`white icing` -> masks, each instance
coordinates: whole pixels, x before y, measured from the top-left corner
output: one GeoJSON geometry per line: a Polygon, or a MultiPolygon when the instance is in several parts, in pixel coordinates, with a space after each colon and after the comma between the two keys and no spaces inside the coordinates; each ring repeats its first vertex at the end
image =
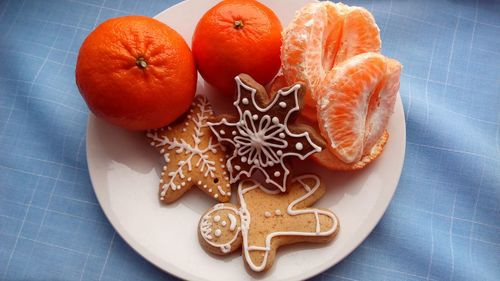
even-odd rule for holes
{"type": "Polygon", "coordinates": [[[221,218],[219,217],[221,216],[218,215],[214,216],[213,220],[216,222],[219,222],[221,218]]]}
{"type": "Polygon", "coordinates": [[[227,224],[227,222],[226,221],[222,221],[221,224],[222,226],[226,226],[227,224]]]}
{"type": "Polygon", "coordinates": [[[279,177],[281,175],[279,171],[275,171],[274,174],[275,177],[279,177]]]}
{"type": "Polygon", "coordinates": [[[226,195],[226,191],[225,193],[221,186],[218,186],[217,188],[219,192],[222,196],[226,195]]]}
{"type": "Polygon", "coordinates": [[[285,134],[283,133],[279,133],[279,137],[281,138],[285,138],[285,134]]]}
{"type": "Polygon", "coordinates": [[[316,224],[316,228],[314,232],[294,231],[281,231],[270,233],[266,238],[264,247],[261,246],[249,245],[248,236],[248,232],[250,227],[251,219],[245,200],[244,194],[259,187],[264,193],[275,194],[280,191],[265,189],[259,184],[252,180],[247,180],[254,183],[254,185],[247,187],[242,187],[244,182],[240,182],[238,189],[239,198],[241,205],[240,209],[241,221],[241,231],[243,238],[243,250],[246,261],[251,269],[258,272],[263,270],[265,268],[271,247],[271,241],[274,237],[281,236],[328,236],[335,232],[338,227],[338,222],[336,217],[330,212],[323,210],[314,208],[310,208],[295,210],[294,207],[299,203],[303,201],[310,196],[314,194],[320,185],[320,181],[318,177],[314,175],[304,175],[293,179],[293,182],[299,182],[306,191],[304,195],[291,202],[287,208],[287,214],[291,216],[297,216],[305,214],[312,214],[315,216],[316,224]],[[264,257],[262,263],[259,265],[254,264],[250,256],[250,251],[264,251],[264,257]],[[321,223],[318,215],[328,216],[333,222],[332,227],[324,231],[321,231],[321,223]],[[314,179],[315,182],[314,187],[310,187],[303,180],[307,178],[314,179]]]}
{"type": "Polygon", "coordinates": [[[287,106],[285,102],[280,102],[279,105],[280,107],[285,108],[287,107],[285,106],[287,106]]]}
{"type": "Polygon", "coordinates": [[[272,216],[271,212],[267,211],[263,214],[266,215],[264,216],[268,218],[272,216]]]}
{"type": "Polygon", "coordinates": [[[288,120],[293,112],[299,111],[298,95],[298,91],[302,85],[297,84],[285,91],[279,90],[272,101],[267,106],[263,108],[259,106],[255,99],[257,90],[243,83],[238,76],[235,78],[237,85],[237,98],[234,104],[238,111],[240,120],[234,123],[230,123],[224,118],[220,121],[215,123],[209,122],[208,124],[219,140],[231,143],[235,148],[231,156],[226,163],[230,172],[230,183],[238,182],[242,175],[249,177],[258,169],[265,175],[266,181],[278,187],[281,191],[285,191],[287,177],[290,172],[287,167],[283,164],[283,159],[289,156],[293,156],[303,160],[313,153],[321,151],[321,147],[313,143],[308,133],[304,132],[297,134],[290,131],[288,127],[288,120]],[[284,105],[291,107],[288,111],[282,122],[277,116],[271,117],[265,114],[285,97],[292,94],[294,98],[293,108],[289,103],[284,105]],[[312,148],[310,151],[305,151],[301,154],[292,151],[285,153],[282,151],[290,146],[284,138],[287,136],[294,138],[305,138],[312,148]],[[280,182],[276,181],[270,177],[265,168],[274,165],[280,164],[283,171],[281,174],[280,182]],[[236,137],[228,138],[223,136],[215,129],[219,125],[223,125],[226,127],[232,127],[240,133],[236,137]],[[252,113],[248,110],[242,111],[239,103],[246,104],[252,102],[252,107],[263,114],[259,120],[253,118],[252,113]],[[244,155],[246,158],[246,163],[253,164],[258,163],[258,165],[252,165],[249,169],[241,170],[240,165],[233,165],[237,173],[232,173],[231,162],[241,160],[244,155]],[[246,97],[242,97],[242,89],[250,92],[251,101],[246,97]],[[280,135],[282,132],[284,136],[280,135]]]}
{"type": "MultiPolygon", "coordinates": [[[[239,226],[236,230],[236,217],[232,213],[228,213],[228,216],[231,221],[230,231],[238,230],[234,234],[233,238],[229,241],[223,244],[211,241],[213,238],[211,234],[212,230],[211,214],[216,211],[224,209],[229,210],[239,215],[239,210],[232,207],[227,207],[223,204],[218,204],[213,207],[211,211],[204,215],[199,225],[199,230],[202,237],[207,243],[215,247],[217,247],[224,253],[229,253],[231,250],[231,245],[238,237],[241,230],[239,226]],[[234,220],[234,227],[233,224],[232,217],[234,220]]],[[[217,237],[217,229],[215,233],[217,237]]]]}
{"type": "Polygon", "coordinates": [[[296,142],[295,148],[300,151],[301,150],[303,149],[303,144],[299,142],[297,144],[296,142]]]}
{"type": "MultiPolygon", "coordinates": [[[[179,179],[185,179],[185,171],[192,171],[194,166],[199,171],[203,173],[204,177],[208,177],[215,178],[215,170],[216,172],[215,162],[210,160],[208,154],[209,152],[216,153],[217,149],[215,149],[221,145],[217,143],[213,143],[212,137],[210,137],[208,144],[205,148],[200,148],[201,138],[203,135],[202,128],[206,127],[208,118],[213,112],[205,96],[198,96],[194,104],[199,110],[192,119],[192,123],[194,123],[194,130],[192,137],[194,145],[188,143],[185,139],[173,137],[171,138],[156,131],[148,131],[147,136],[152,139],[155,146],[165,148],[167,151],[163,155],[167,164],[170,160],[169,155],[173,150],[177,154],[186,154],[186,159],[178,162],[177,169],[168,173],[169,179],[167,183],[162,185],[162,189],[160,196],[165,196],[168,190],[178,190],[186,183],[183,181],[179,184],[179,179]],[[199,159],[195,164],[193,160],[193,156],[198,156],[199,159]]],[[[171,130],[171,126],[166,129],[171,130]]],[[[166,171],[166,166],[162,169],[166,171]]],[[[202,181],[198,181],[199,186],[202,181]]],[[[181,131],[185,131],[184,127],[181,131]]]]}
{"type": "Polygon", "coordinates": [[[220,237],[222,233],[220,229],[216,229],[214,233],[216,237],[220,237]]]}
{"type": "Polygon", "coordinates": [[[281,210],[277,209],[276,208],[275,213],[277,216],[281,216],[282,215],[281,210]]]}
{"type": "Polygon", "coordinates": [[[236,217],[232,214],[231,215],[229,212],[228,217],[230,221],[230,225],[229,229],[232,231],[234,231],[236,229],[237,223],[236,217]]]}

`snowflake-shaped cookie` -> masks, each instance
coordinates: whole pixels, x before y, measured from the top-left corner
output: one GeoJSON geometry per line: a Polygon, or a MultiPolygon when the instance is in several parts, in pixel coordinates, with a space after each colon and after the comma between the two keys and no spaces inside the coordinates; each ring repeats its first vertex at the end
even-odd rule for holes
{"type": "Polygon", "coordinates": [[[302,160],[314,153],[321,151],[321,147],[316,144],[322,142],[313,140],[319,139],[313,129],[305,125],[292,124],[300,108],[303,95],[303,85],[299,84],[279,90],[270,101],[264,88],[247,75],[241,74],[235,78],[237,85],[237,98],[234,104],[240,116],[223,115],[209,119],[208,124],[221,143],[227,144],[232,153],[226,164],[230,177],[230,182],[234,183],[242,179],[250,177],[255,171],[260,170],[266,178],[266,183],[274,185],[282,191],[286,190],[288,176],[291,172],[286,162],[289,158],[296,157],[302,160]]]}
{"type": "Polygon", "coordinates": [[[231,194],[230,182],[225,165],[227,157],[222,147],[212,135],[207,123],[208,118],[214,114],[205,96],[197,96],[188,114],[178,120],[173,124],[165,128],[148,132],[147,137],[151,138],[151,145],[157,148],[164,157],[165,165],[161,174],[160,185],[160,201],[167,203],[175,201],[194,185],[221,202],[229,202],[231,194]]]}

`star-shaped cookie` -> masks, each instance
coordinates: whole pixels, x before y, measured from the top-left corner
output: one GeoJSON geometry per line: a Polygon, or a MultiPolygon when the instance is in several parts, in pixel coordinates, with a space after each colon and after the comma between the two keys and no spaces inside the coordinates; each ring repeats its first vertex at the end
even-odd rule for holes
{"type": "Polygon", "coordinates": [[[273,185],[282,191],[286,191],[287,181],[290,170],[287,161],[291,158],[296,157],[302,160],[314,153],[321,151],[319,137],[314,129],[303,124],[293,124],[302,103],[304,86],[299,83],[288,88],[283,88],[270,98],[263,87],[246,74],[240,74],[235,78],[237,86],[237,98],[234,104],[238,112],[238,116],[224,115],[210,118],[208,124],[220,142],[228,148],[230,156],[226,165],[230,175],[230,182],[233,183],[249,177],[259,170],[264,174],[266,183],[273,185]]]}
{"type": "Polygon", "coordinates": [[[239,206],[229,203],[217,204],[206,212],[199,221],[198,234],[201,245],[207,250],[214,254],[225,255],[242,248],[243,257],[249,268],[256,272],[268,270],[272,265],[276,256],[277,249],[281,246],[302,242],[311,242],[315,243],[328,242],[335,237],[339,229],[339,223],[337,218],[331,210],[310,207],[325,193],[326,188],[316,175],[303,175],[291,180],[287,193],[282,193],[277,190],[271,191],[266,189],[258,183],[251,179],[245,180],[239,183],[238,192],[239,206]]]}
{"type": "Polygon", "coordinates": [[[168,127],[147,132],[147,137],[151,139],[151,145],[157,148],[163,156],[165,161],[160,181],[160,200],[166,204],[175,201],[192,187],[196,186],[220,202],[229,202],[231,195],[231,189],[228,174],[225,165],[227,158],[223,148],[212,134],[207,124],[208,118],[212,116],[213,112],[210,105],[204,96],[197,96],[189,112],[168,127]]]}

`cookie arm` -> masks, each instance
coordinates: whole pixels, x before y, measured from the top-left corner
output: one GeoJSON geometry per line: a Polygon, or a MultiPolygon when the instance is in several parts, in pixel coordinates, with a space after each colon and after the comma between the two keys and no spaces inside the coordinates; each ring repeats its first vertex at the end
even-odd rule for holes
{"type": "Polygon", "coordinates": [[[308,207],[312,205],[321,198],[326,191],[326,187],[321,181],[319,177],[313,174],[306,174],[294,178],[288,188],[289,190],[288,197],[289,195],[289,201],[292,202],[291,207],[293,209],[300,209],[308,207]]]}

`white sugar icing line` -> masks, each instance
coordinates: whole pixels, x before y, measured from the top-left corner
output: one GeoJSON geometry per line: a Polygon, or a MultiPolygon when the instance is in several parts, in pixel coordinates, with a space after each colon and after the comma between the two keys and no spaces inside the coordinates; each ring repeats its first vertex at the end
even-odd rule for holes
{"type": "MultiPolygon", "coordinates": [[[[249,213],[244,196],[246,192],[262,187],[260,185],[252,180],[247,180],[255,183],[252,186],[243,188],[243,182],[240,183],[238,187],[238,194],[241,205],[240,210],[240,214],[245,214],[246,218],[241,220],[241,230],[243,238],[243,250],[246,261],[251,269],[258,272],[263,270],[265,268],[271,247],[271,239],[277,236],[303,236],[307,237],[312,236],[328,236],[334,233],[338,227],[338,220],[333,213],[318,209],[312,208],[297,210],[293,210],[294,206],[303,201],[316,192],[320,185],[320,179],[314,175],[304,175],[298,177],[293,180],[299,182],[307,192],[302,196],[290,203],[287,209],[287,213],[292,216],[303,214],[314,214],[316,221],[316,227],[315,232],[309,232],[287,231],[270,233],[266,238],[264,247],[252,245],[248,245],[248,233],[251,221],[250,213],[249,213]],[[255,265],[251,259],[250,255],[250,251],[264,251],[264,258],[261,265],[255,265]],[[333,223],[331,228],[325,231],[321,232],[321,223],[319,217],[320,214],[331,218],[333,223]],[[315,184],[312,188],[303,181],[305,178],[315,179],[315,184]]],[[[273,193],[266,189],[260,189],[267,193],[273,193]]]]}
{"type": "MultiPolygon", "coordinates": [[[[231,240],[223,244],[219,244],[211,241],[214,237],[211,235],[212,229],[212,223],[210,222],[211,218],[210,214],[216,211],[225,209],[230,210],[237,214],[240,214],[239,210],[232,207],[228,207],[223,204],[216,204],[211,211],[204,215],[199,225],[200,233],[205,242],[215,247],[217,247],[224,253],[229,253],[231,250],[231,244],[238,238],[241,228],[237,226],[236,232],[231,240]]],[[[230,230],[234,231],[237,225],[236,218],[233,214],[229,213],[228,216],[231,221],[230,230]],[[234,219],[234,225],[232,219],[234,219]]]]}
{"type": "Polygon", "coordinates": [[[190,153],[189,157],[183,161],[179,162],[175,171],[172,171],[167,174],[170,178],[168,182],[162,185],[162,190],[160,194],[163,199],[169,189],[174,190],[172,191],[180,190],[185,182],[182,181],[185,177],[183,170],[187,165],[187,171],[192,171],[193,167],[192,159],[195,154],[200,158],[194,166],[204,173],[204,177],[209,177],[214,178],[216,169],[214,161],[209,161],[207,153],[211,151],[211,152],[215,153],[220,144],[216,143],[212,143],[212,138],[210,137],[208,145],[205,149],[200,149],[199,145],[201,141],[202,134],[201,129],[207,126],[208,115],[213,113],[213,112],[205,96],[197,96],[196,101],[192,104],[199,109],[199,112],[189,118],[195,125],[192,137],[194,143],[194,147],[188,143],[183,139],[177,140],[176,138],[170,139],[166,136],[160,136],[157,131],[152,131],[147,133],[147,136],[153,140],[153,145],[157,147],[167,146],[168,152],[163,153],[166,164],[170,162],[170,153],[173,151],[178,154],[183,153],[190,153]],[[181,180],[181,184],[175,184],[179,177],[181,180]]]}

